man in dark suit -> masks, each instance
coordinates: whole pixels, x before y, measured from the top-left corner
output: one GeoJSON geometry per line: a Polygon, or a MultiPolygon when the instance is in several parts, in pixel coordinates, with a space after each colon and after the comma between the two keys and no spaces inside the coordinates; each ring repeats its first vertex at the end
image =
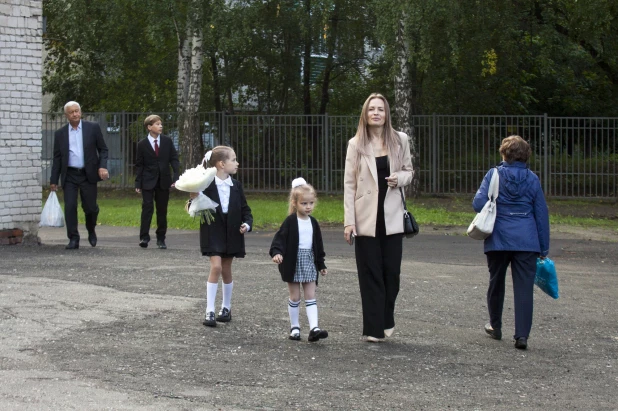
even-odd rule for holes
{"type": "Polygon", "coordinates": [[[61,182],[64,192],[65,218],[69,243],[65,249],[78,249],[80,237],[78,230],[77,205],[77,196],[79,191],[87,229],[89,234],[88,239],[92,247],[96,246],[97,240],[95,229],[99,210],[97,203],[97,182],[109,178],[107,167],[108,149],[104,140],[100,127],[97,123],[81,120],[81,109],[79,104],[73,100],[64,105],[64,113],[70,123],[55,132],[53,161],[50,182],[50,190],[57,191],[59,177],[62,176],[61,182]]]}
{"type": "Polygon", "coordinates": [[[167,228],[167,208],[169,199],[170,189],[178,179],[179,169],[179,161],[177,152],[170,138],[161,134],[163,129],[160,117],[156,115],[149,115],[143,123],[149,132],[147,138],[141,140],[137,146],[136,173],[135,186],[136,192],[142,194],[142,206],[139,247],[146,248],[150,240],[149,231],[154,208],[153,201],[156,205],[157,225],[156,235],[157,239],[157,246],[161,249],[166,249],[165,239],[167,228]],[[173,177],[170,171],[170,165],[173,171],[173,177]]]}

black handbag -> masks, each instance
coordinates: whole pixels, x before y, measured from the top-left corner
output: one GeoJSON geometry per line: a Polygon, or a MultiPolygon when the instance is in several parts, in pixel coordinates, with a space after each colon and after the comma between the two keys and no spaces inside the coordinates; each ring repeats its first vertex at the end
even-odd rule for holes
{"type": "Polygon", "coordinates": [[[415,236],[419,233],[419,226],[412,214],[407,210],[402,188],[399,188],[402,200],[404,211],[403,220],[404,236],[407,238],[411,238],[415,236]]]}

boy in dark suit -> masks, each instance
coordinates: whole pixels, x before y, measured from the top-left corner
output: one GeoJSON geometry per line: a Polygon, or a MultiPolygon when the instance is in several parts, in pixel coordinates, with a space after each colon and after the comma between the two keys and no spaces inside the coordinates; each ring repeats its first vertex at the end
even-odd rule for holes
{"type": "Polygon", "coordinates": [[[143,199],[142,206],[139,247],[147,248],[150,240],[149,231],[155,203],[156,204],[157,226],[156,234],[157,238],[157,246],[161,249],[166,249],[165,239],[167,228],[167,211],[170,189],[179,178],[179,161],[177,152],[170,138],[161,134],[163,129],[161,118],[156,115],[150,115],[143,122],[149,133],[147,137],[139,142],[137,146],[136,172],[135,187],[137,193],[141,193],[143,199]],[[173,171],[173,177],[170,171],[170,165],[173,171]]]}

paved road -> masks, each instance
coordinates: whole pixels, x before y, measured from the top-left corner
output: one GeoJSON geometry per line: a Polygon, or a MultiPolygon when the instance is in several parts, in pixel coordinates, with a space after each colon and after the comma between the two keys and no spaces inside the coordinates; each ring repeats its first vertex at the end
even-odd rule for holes
{"type": "MultiPolygon", "coordinates": [[[[0,410],[78,410],[385,409],[618,409],[618,286],[616,243],[575,239],[567,235],[554,235],[551,252],[560,273],[561,299],[553,300],[538,291],[535,295],[535,319],[528,352],[517,351],[508,337],[499,342],[487,338],[481,329],[487,318],[485,299],[487,276],[481,242],[471,241],[454,230],[428,229],[406,243],[395,336],[385,344],[361,343],[360,301],[352,248],[343,243],[341,230],[324,231],[329,275],[321,280],[318,295],[321,327],[329,330],[330,338],[315,344],[287,341],[286,289],[267,253],[273,233],[255,232],[247,236],[247,258],[234,262],[233,322],[209,330],[201,325],[208,260],[199,255],[195,231],[172,231],[168,237],[169,250],[139,249],[136,228],[98,227],[99,246],[65,251],[64,229],[41,229],[42,246],[0,246],[0,410]]],[[[512,294],[506,294],[504,334],[513,328],[512,294]]],[[[307,327],[303,309],[300,322],[306,339],[307,327]]]]}

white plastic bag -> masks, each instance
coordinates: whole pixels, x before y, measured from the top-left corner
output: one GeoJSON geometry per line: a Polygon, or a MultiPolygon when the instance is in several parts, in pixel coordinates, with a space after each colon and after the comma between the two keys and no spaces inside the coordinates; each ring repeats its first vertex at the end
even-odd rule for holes
{"type": "Polygon", "coordinates": [[[64,227],[64,222],[63,211],[58,200],[57,196],[55,191],[51,191],[41,213],[39,227],[64,227]]]}
{"type": "Polygon", "coordinates": [[[496,206],[496,202],[499,192],[499,179],[498,170],[496,167],[492,176],[488,190],[488,200],[481,211],[477,214],[468,228],[467,235],[471,238],[478,240],[484,240],[492,234],[495,222],[497,210],[496,206]]]}

